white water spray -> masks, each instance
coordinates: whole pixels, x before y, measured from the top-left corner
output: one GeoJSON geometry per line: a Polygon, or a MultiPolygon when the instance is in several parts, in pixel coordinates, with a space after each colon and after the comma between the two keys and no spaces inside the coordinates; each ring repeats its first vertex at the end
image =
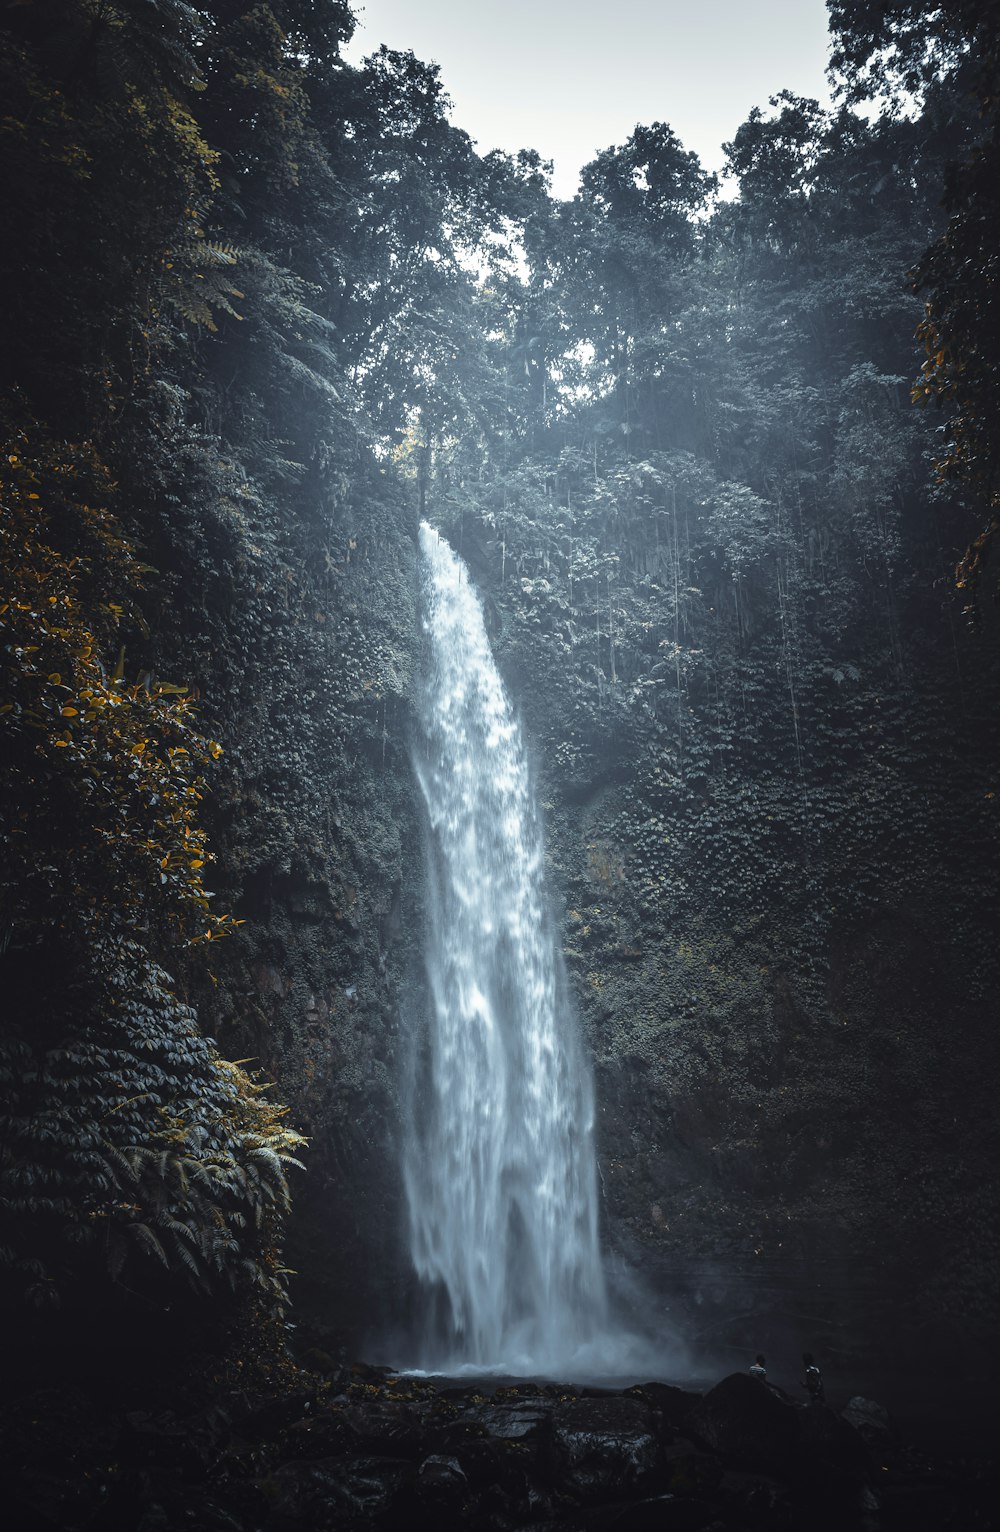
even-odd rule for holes
{"type": "Polygon", "coordinates": [[[568,1004],[548,915],[543,878],[543,844],[520,733],[490,651],[481,607],[464,566],[444,540],[425,523],[420,530],[427,659],[419,711],[423,734],[414,756],[426,807],[429,845],[428,971],[431,1015],[427,1047],[414,1071],[409,1131],[404,1161],[412,1260],[427,1297],[428,1322],[423,1363],[440,1371],[485,1370],[556,1375],[607,1370],[608,1308],[599,1242],[591,1076],[568,1004]]]}

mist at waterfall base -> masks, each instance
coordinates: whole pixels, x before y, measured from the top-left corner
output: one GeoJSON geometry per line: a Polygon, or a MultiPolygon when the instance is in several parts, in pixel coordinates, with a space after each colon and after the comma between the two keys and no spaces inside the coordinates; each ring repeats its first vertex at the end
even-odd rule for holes
{"type": "Polygon", "coordinates": [[[683,1367],[682,1346],[671,1337],[643,1335],[617,1317],[600,1246],[592,1076],[569,1000],[545,891],[543,838],[520,731],[490,650],[481,605],[462,561],[426,522],[420,530],[424,652],[413,759],[425,809],[428,891],[426,944],[427,1026],[413,1037],[405,1102],[403,1161],[410,1255],[419,1285],[421,1314],[408,1368],[427,1372],[585,1379],[666,1376],[683,1367]]]}

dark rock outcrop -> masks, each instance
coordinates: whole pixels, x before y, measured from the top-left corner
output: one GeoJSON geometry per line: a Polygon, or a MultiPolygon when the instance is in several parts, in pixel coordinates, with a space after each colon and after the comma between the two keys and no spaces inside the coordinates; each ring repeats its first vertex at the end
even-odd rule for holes
{"type": "Polygon", "coordinates": [[[690,1424],[695,1436],[708,1447],[740,1466],[749,1464],[782,1475],[791,1471],[796,1460],[799,1437],[798,1411],[763,1383],[744,1374],[733,1374],[722,1381],[703,1398],[693,1411],[690,1424]]]}
{"type": "Polygon", "coordinates": [[[913,1532],[939,1532],[942,1526],[986,1527],[995,1492],[988,1463],[930,1456],[897,1439],[879,1454],[876,1493],[868,1482],[869,1454],[859,1431],[824,1406],[796,1405],[742,1374],[728,1377],[702,1397],[649,1385],[621,1392],[546,1385],[440,1387],[439,1381],[357,1372],[326,1381],[307,1378],[274,1394],[229,1393],[201,1411],[121,1412],[77,1394],[65,1402],[42,1390],[7,1409],[0,1468],[17,1524],[36,1532],[74,1532],[99,1525],[111,1532],[172,1532],[186,1526],[209,1532],[408,1532],[415,1528],[552,1532],[723,1532],[872,1532],[876,1525],[913,1532]],[[686,1424],[672,1425],[655,1401],[658,1393],[668,1410],[696,1398],[686,1424]]]}
{"type": "Polygon", "coordinates": [[[693,1411],[690,1426],[700,1440],[736,1466],[761,1469],[794,1483],[816,1487],[855,1488],[868,1482],[872,1469],[866,1445],[852,1425],[823,1404],[793,1405],[766,1384],[743,1374],[732,1374],[711,1390],[693,1411]]]}
{"type": "Polygon", "coordinates": [[[550,1414],[550,1469],[553,1478],[579,1499],[620,1498],[624,1491],[633,1491],[649,1483],[659,1463],[659,1449],[650,1408],[641,1400],[616,1396],[565,1400],[556,1404],[550,1414]]]}
{"type": "Polygon", "coordinates": [[[842,1418],[859,1433],[862,1438],[873,1448],[880,1448],[891,1442],[895,1436],[895,1431],[887,1410],[880,1404],[872,1400],[859,1396],[853,1396],[842,1412],[842,1418]]]}

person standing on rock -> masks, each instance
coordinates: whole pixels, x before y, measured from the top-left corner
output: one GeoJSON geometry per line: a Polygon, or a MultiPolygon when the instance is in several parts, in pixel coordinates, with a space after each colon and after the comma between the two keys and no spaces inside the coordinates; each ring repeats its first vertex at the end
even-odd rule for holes
{"type": "Polygon", "coordinates": [[[808,1391],[810,1404],[825,1403],[825,1392],[821,1372],[816,1364],[812,1352],[803,1352],[802,1357],[805,1370],[805,1375],[802,1381],[802,1386],[808,1391]]]}
{"type": "Polygon", "coordinates": [[[766,1357],[762,1354],[757,1352],[755,1361],[749,1368],[750,1375],[763,1383],[767,1382],[766,1367],[766,1357]]]}

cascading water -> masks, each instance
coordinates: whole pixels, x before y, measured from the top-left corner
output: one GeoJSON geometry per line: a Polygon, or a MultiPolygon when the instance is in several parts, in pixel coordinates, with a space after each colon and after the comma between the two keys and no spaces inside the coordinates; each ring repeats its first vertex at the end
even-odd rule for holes
{"type": "Polygon", "coordinates": [[[404,1162],[412,1259],[428,1300],[424,1364],[446,1372],[475,1369],[557,1375],[590,1368],[607,1337],[607,1302],[599,1242],[591,1077],[569,1007],[545,902],[542,837],[520,734],[488,644],[481,606],[463,565],[446,542],[425,523],[420,531],[427,658],[420,705],[421,736],[414,758],[427,812],[429,883],[427,967],[430,993],[430,1033],[414,1069],[404,1162]]]}

